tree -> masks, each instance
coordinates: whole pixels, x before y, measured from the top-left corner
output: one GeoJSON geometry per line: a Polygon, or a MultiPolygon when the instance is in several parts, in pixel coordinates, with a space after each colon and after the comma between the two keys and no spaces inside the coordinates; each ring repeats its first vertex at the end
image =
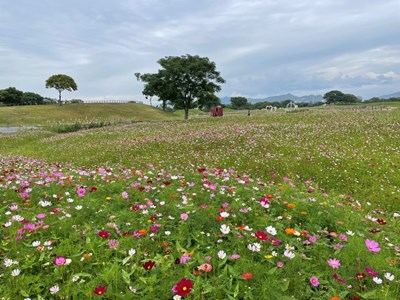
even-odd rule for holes
{"type": "Polygon", "coordinates": [[[327,104],[332,104],[342,102],[344,95],[341,91],[336,90],[332,90],[324,95],[323,97],[326,101],[327,104]]]}
{"type": "Polygon", "coordinates": [[[221,105],[221,101],[220,100],[216,95],[212,94],[205,94],[201,96],[200,96],[198,101],[199,107],[200,109],[209,111],[212,106],[216,106],[221,105]]]}
{"type": "Polygon", "coordinates": [[[43,104],[43,99],[44,99],[41,95],[31,92],[24,92],[21,99],[21,103],[24,105],[38,105],[43,104]]]}
{"type": "Polygon", "coordinates": [[[61,74],[57,74],[59,75],[54,75],[50,77],[46,80],[46,88],[55,88],[59,93],[59,104],[62,105],[61,96],[62,91],[66,90],[69,91],[74,91],[78,89],[77,85],[73,79],[73,78],[67,75],[61,74]]]}
{"type": "Polygon", "coordinates": [[[248,103],[247,100],[247,98],[243,97],[231,97],[231,104],[233,109],[244,109],[248,103]]]}
{"type": "Polygon", "coordinates": [[[22,104],[22,97],[24,93],[14,87],[9,87],[9,88],[1,90],[0,91],[0,102],[1,102],[6,105],[18,105],[22,104]]]}
{"type": "Polygon", "coordinates": [[[168,86],[159,73],[151,74],[147,73],[147,74],[134,73],[138,81],[146,82],[142,93],[146,98],[150,97],[150,99],[155,96],[159,98],[157,99],[162,102],[162,108],[165,112],[168,101],[170,97],[172,97],[172,91],[170,91],[168,86]]]}
{"type": "Polygon", "coordinates": [[[186,55],[182,56],[170,56],[161,59],[157,62],[161,65],[161,69],[156,74],[145,74],[135,73],[137,79],[146,83],[142,94],[156,96],[160,99],[166,101],[167,98],[177,109],[182,108],[185,113],[185,119],[188,119],[189,113],[189,109],[197,107],[201,104],[201,100],[205,97],[221,90],[220,84],[225,82],[216,69],[215,63],[210,61],[207,57],[186,55]]]}

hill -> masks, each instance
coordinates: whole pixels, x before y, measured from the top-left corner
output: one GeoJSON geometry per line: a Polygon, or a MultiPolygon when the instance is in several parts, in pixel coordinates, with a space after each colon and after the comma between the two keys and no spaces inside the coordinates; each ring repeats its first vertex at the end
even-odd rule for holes
{"type": "Polygon", "coordinates": [[[65,123],[84,122],[98,121],[113,122],[131,122],[154,121],[170,120],[180,118],[178,116],[144,104],[136,103],[127,103],[125,104],[70,104],[61,106],[57,105],[18,106],[4,107],[0,107],[0,125],[12,126],[27,125],[46,125],[59,122],[65,123]]]}
{"type": "Polygon", "coordinates": [[[400,91],[398,92],[396,92],[391,94],[380,96],[379,98],[383,99],[387,99],[396,97],[400,97],[400,91]]]}

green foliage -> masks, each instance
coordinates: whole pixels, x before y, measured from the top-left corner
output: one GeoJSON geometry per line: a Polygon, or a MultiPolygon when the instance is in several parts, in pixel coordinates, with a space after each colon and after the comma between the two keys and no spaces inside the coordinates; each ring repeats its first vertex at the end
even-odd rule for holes
{"type": "Polygon", "coordinates": [[[22,98],[24,94],[22,91],[18,90],[14,87],[9,87],[9,88],[2,90],[0,90],[0,103],[2,103],[6,105],[18,105],[22,104],[22,98]]]}
{"type": "Polygon", "coordinates": [[[231,104],[233,109],[245,109],[248,103],[247,98],[243,97],[231,97],[231,104]]]}
{"type": "Polygon", "coordinates": [[[336,90],[333,90],[325,94],[323,98],[325,99],[327,104],[349,104],[359,102],[361,101],[355,95],[349,94],[345,94],[340,91],[336,90]]]}
{"type": "Polygon", "coordinates": [[[46,88],[55,88],[59,93],[59,102],[60,106],[62,104],[61,95],[62,91],[66,90],[69,91],[74,91],[78,89],[78,87],[73,78],[67,75],[61,74],[56,74],[58,75],[53,75],[49,77],[46,81],[46,88]]]}
{"type": "Polygon", "coordinates": [[[135,73],[137,79],[146,83],[142,94],[152,97],[157,96],[163,103],[163,108],[165,108],[165,101],[169,101],[173,105],[175,109],[183,109],[185,112],[185,119],[187,119],[189,114],[189,109],[198,107],[204,100],[209,98],[221,89],[220,84],[224,83],[225,81],[217,70],[215,63],[210,61],[207,57],[186,55],[178,57],[171,56],[160,59],[158,62],[161,68],[156,74],[145,74],[135,73]]]}

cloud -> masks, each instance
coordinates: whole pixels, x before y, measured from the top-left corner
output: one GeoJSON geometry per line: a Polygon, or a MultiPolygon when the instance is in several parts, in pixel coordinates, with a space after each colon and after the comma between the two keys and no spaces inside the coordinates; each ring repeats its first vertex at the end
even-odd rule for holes
{"type": "Polygon", "coordinates": [[[0,28],[7,28],[0,36],[0,88],[15,86],[22,90],[34,91],[47,96],[52,96],[51,91],[44,89],[44,81],[53,74],[65,73],[76,79],[79,90],[70,95],[75,98],[96,97],[140,97],[143,86],[132,76],[136,72],[154,72],[158,69],[157,60],[163,57],[188,54],[206,56],[215,62],[227,82],[219,95],[270,95],[292,92],[307,93],[326,92],[332,89],[343,89],[369,97],[397,91],[400,71],[400,22],[398,18],[400,2],[396,0],[387,0],[384,4],[371,0],[329,0],[323,1],[301,0],[290,2],[279,0],[248,1],[244,0],[199,1],[189,0],[139,0],[135,1],[77,0],[61,1],[43,0],[36,2],[22,0],[17,3],[11,2],[0,6],[0,28]]]}

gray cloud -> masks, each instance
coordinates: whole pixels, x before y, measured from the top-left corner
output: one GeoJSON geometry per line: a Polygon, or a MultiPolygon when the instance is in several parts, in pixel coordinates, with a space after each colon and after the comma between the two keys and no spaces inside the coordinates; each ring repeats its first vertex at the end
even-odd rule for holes
{"type": "Polygon", "coordinates": [[[61,73],[69,74],[76,80],[79,90],[65,96],[72,98],[108,98],[143,99],[141,95],[142,85],[132,76],[136,72],[154,72],[158,69],[157,60],[165,56],[190,54],[206,56],[215,62],[226,82],[220,96],[242,95],[251,97],[272,95],[290,92],[300,94],[325,93],[332,89],[338,89],[368,98],[400,90],[400,23],[398,16],[400,1],[396,0],[381,2],[370,0],[329,0],[323,1],[301,0],[292,2],[275,0],[262,1],[230,0],[213,1],[175,0],[108,1],[104,0],[36,1],[22,0],[15,2],[0,0],[0,88],[14,86],[21,90],[32,91],[55,98],[55,92],[44,88],[44,82],[51,75],[61,73]]]}

